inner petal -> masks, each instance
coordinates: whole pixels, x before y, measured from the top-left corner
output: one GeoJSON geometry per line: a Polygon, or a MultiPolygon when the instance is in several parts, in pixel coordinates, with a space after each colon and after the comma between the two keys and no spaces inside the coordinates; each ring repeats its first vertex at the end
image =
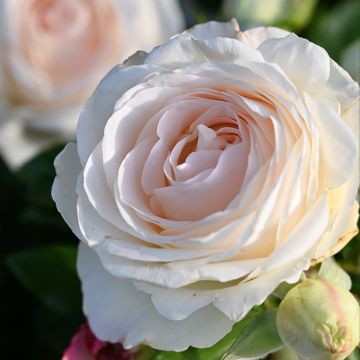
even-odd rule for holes
{"type": "Polygon", "coordinates": [[[189,185],[177,183],[173,186],[155,189],[153,193],[157,203],[162,208],[162,215],[168,219],[177,220],[186,220],[195,221],[205,217],[213,213],[224,210],[229,203],[240,190],[243,178],[246,171],[248,152],[248,142],[242,142],[242,143],[228,146],[223,152],[219,158],[218,164],[207,178],[194,184],[189,185]]]}
{"type": "Polygon", "coordinates": [[[193,177],[203,171],[209,169],[215,168],[219,158],[222,153],[222,150],[209,150],[207,151],[199,151],[191,153],[187,158],[185,162],[179,165],[174,169],[176,180],[182,182],[187,180],[193,177]]]}
{"type": "Polygon", "coordinates": [[[197,127],[199,134],[197,145],[197,150],[211,150],[224,149],[227,143],[225,139],[221,137],[218,137],[216,132],[210,128],[201,124],[197,127]]]}

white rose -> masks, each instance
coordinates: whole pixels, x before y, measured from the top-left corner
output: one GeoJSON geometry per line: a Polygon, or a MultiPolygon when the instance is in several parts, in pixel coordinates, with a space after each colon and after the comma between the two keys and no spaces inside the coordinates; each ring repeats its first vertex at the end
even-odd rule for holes
{"type": "MultiPolygon", "coordinates": [[[[138,49],[149,50],[178,32],[182,29],[183,18],[176,0],[8,0],[3,0],[0,5],[0,67],[3,73],[3,93],[9,108],[13,109],[12,119],[23,120],[28,127],[73,138],[82,102],[90,95],[99,81],[114,65],[123,60],[138,49]]],[[[11,139],[3,146],[10,159],[14,157],[11,152],[17,149],[8,148],[15,139],[11,139]]],[[[2,122],[10,119],[1,117],[2,122]]]]}
{"type": "Polygon", "coordinates": [[[115,67],[103,80],[87,103],[78,123],[77,144],[68,144],[55,161],[57,173],[52,193],[61,214],[81,241],[78,264],[84,298],[84,311],[96,336],[103,340],[123,343],[127,349],[144,342],[155,348],[180,351],[190,346],[207,347],[218,341],[257,304],[261,304],[281,282],[295,283],[311,263],[331,254],[345,244],[357,231],[356,225],[358,205],[355,199],[358,185],[358,124],[359,87],[321,48],[304,39],[276,28],[256,28],[242,33],[236,23],[210,23],[194,27],[147,54],[137,54],[125,64],[115,67]]]}

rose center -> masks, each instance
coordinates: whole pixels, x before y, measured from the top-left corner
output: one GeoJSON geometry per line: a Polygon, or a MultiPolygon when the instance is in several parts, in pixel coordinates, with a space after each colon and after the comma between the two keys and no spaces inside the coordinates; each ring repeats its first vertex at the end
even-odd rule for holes
{"type": "Polygon", "coordinates": [[[38,26],[44,31],[53,36],[68,37],[79,37],[85,32],[91,19],[91,15],[88,8],[78,1],[51,0],[49,1],[36,3],[34,11],[35,10],[37,17],[38,26]]]}

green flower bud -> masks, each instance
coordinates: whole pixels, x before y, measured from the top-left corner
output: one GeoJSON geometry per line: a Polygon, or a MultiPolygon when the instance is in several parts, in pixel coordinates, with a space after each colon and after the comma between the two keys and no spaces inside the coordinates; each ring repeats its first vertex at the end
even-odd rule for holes
{"type": "Polygon", "coordinates": [[[360,312],[358,302],[347,289],[323,279],[307,279],[290,290],[286,295],[279,307],[276,321],[280,337],[284,344],[296,352],[300,358],[315,360],[341,360],[347,357],[359,343],[360,329],[360,312]]]}

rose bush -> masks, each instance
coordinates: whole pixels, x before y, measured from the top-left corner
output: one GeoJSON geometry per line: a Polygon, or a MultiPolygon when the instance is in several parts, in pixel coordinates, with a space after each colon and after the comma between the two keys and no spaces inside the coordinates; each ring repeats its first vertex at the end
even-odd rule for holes
{"type": "MultiPolygon", "coordinates": [[[[99,81],[109,69],[139,49],[147,50],[164,41],[182,29],[182,18],[177,0],[83,0],[79,1],[65,0],[5,0],[0,3],[0,66],[2,74],[2,97],[6,98],[7,112],[14,112],[5,117],[3,108],[0,120],[4,121],[11,117],[24,121],[26,126],[39,130],[62,135],[73,138],[81,104],[92,92],[99,81]]],[[[10,139],[4,146],[10,157],[16,149],[7,149],[6,145],[10,146],[14,139],[10,139]]]]}
{"type": "Polygon", "coordinates": [[[124,64],[115,67],[102,81],[85,106],[78,123],[77,144],[69,143],[55,161],[57,176],[53,186],[52,195],[62,216],[81,241],[78,260],[78,270],[82,283],[85,313],[96,336],[103,340],[123,343],[126,349],[144,342],[155,348],[181,351],[189,346],[208,347],[223,337],[254,305],[262,303],[281,282],[295,283],[310,265],[338,251],[357,231],[358,205],[355,199],[358,185],[358,126],[359,86],[319,46],[277,28],[255,28],[242,33],[235,21],[228,23],[212,22],[197,26],[147,53],[137,53],[124,64]]]}

